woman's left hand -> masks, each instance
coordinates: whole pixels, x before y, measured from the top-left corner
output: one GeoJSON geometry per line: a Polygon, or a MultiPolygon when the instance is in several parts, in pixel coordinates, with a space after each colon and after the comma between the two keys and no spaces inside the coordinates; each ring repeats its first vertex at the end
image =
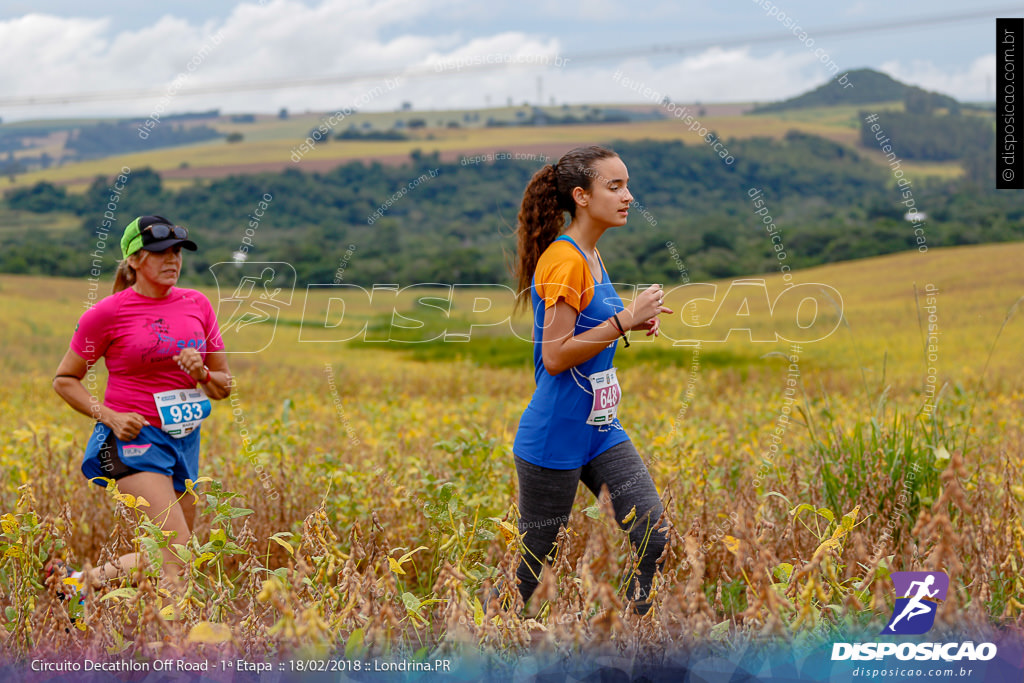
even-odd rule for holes
{"type": "Polygon", "coordinates": [[[658,336],[660,329],[660,322],[659,318],[655,317],[642,322],[631,328],[635,331],[646,330],[646,336],[658,336]]]}
{"type": "MultiPolygon", "coordinates": [[[[635,330],[646,330],[646,336],[654,336],[656,337],[660,335],[660,317],[656,316],[640,323],[633,328],[635,330]]],[[[661,305],[659,313],[673,313],[673,310],[661,305]]]]}
{"type": "Polygon", "coordinates": [[[206,378],[207,370],[202,356],[195,348],[184,348],[181,353],[173,357],[181,369],[197,382],[199,382],[206,378]]]}

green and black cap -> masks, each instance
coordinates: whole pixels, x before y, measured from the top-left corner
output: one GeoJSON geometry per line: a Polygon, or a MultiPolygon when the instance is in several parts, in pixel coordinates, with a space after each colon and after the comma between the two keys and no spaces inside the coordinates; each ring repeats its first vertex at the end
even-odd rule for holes
{"type": "Polygon", "coordinates": [[[173,224],[163,216],[147,215],[138,217],[128,224],[121,239],[122,258],[126,258],[130,255],[142,250],[157,252],[179,244],[183,248],[193,251],[197,251],[197,245],[192,241],[188,239],[188,232],[186,228],[173,224]]]}

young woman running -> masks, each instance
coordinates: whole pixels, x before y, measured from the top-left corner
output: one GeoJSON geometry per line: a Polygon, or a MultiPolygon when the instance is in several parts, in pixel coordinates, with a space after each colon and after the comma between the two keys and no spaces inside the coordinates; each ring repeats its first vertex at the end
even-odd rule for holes
{"type": "Polygon", "coordinates": [[[646,467],[616,416],[620,392],[613,364],[618,338],[630,330],[645,330],[649,336],[659,334],[659,314],[673,312],[662,305],[661,285],[651,285],[626,308],[613,288],[596,246],[606,230],[626,224],[631,197],[626,166],[613,151],[596,146],[574,149],[536,173],[526,188],[518,217],[518,280],[521,305],[529,296],[534,314],[533,336],[536,388],[520,422],[513,449],[519,485],[520,530],[525,548],[517,574],[521,596],[526,603],[539,583],[542,561],[552,554],[559,527],[567,522],[580,480],[595,496],[607,485],[617,520],[627,532],[639,558],[639,571],[630,578],[625,594],[639,614],[647,613],[652,579],[667,536],[655,526],[664,509],[646,467]],[[566,228],[564,215],[567,211],[571,220],[566,228]]]}
{"type": "MultiPolygon", "coordinates": [[[[120,243],[124,259],[119,264],[112,294],[83,313],[67,351],[56,372],[52,387],[73,409],[97,421],[86,448],[81,468],[85,477],[104,487],[107,479],[116,480],[119,491],[147,500],[149,507],[141,506],[163,531],[173,535],[172,543],[187,543],[195,515],[195,497],[184,495],[186,479],[197,480],[201,422],[210,413],[210,400],[228,397],[231,379],[216,316],[207,298],[198,291],[176,287],[182,264],[181,249],[197,250],[186,229],[158,216],[140,216],[127,225],[120,243]],[[104,400],[94,397],[81,381],[102,356],[109,374],[104,400]]],[[[94,584],[132,570],[141,560],[135,552],[92,570],[82,581],[94,584]]],[[[170,549],[163,549],[165,568],[175,577],[182,564],[170,549]]]]}

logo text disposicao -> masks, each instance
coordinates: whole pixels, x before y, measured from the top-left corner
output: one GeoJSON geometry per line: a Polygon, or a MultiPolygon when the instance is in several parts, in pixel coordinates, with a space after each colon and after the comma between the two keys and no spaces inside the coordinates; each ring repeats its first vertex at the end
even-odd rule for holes
{"type": "Polygon", "coordinates": [[[988,642],[977,644],[969,641],[961,643],[956,642],[942,643],[927,642],[921,643],[900,643],[878,642],[854,643],[833,643],[831,660],[880,660],[893,655],[899,660],[936,661],[989,661],[997,655],[997,645],[988,642]]]}

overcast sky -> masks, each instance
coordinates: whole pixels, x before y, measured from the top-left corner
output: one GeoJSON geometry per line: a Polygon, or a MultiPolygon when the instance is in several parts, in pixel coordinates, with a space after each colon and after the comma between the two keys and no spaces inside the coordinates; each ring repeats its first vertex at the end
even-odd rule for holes
{"type": "Polygon", "coordinates": [[[160,3],[123,0],[82,3],[77,0],[0,0],[0,116],[5,121],[102,115],[147,116],[162,102],[166,113],[218,108],[225,112],[328,111],[358,103],[366,110],[392,110],[409,100],[416,110],[503,105],[507,102],[580,103],[645,102],[645,95],[623,87],[622,76],[681,102],[771,101],[793,96],[826,82],[833,74],[823,61],[834,61],[842,71],[869,66],[906,82],[970,101],[993,100],[995,16],[1024,16],[1024,6],[992,1],[975,6],[949,0],[862,0],[830,4],[817,0],[728,0],[719,2],[511,1],[393,0],[269,0],[231,3],[194,0],[160,3]],[[334,78],[324,84],[281,87],[301,79],[334,78]],[[63,96],[62,102],[23,106],[22,101],[63,96]],[[469,69],[463,64],[488,62],[505,62],[469,69]]]}

